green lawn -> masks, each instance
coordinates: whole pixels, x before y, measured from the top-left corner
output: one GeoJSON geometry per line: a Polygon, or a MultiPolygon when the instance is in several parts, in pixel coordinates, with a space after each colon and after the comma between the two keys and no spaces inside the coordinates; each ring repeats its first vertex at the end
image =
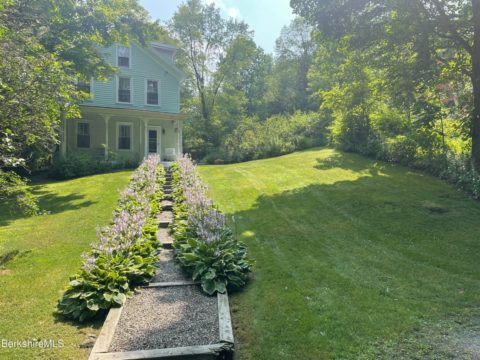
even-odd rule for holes
{"type": "Polygon", "coordinates": [[[471,200],[448,184],[437,179],[403,167],[376,162],[356,155],[345,154],[329,149],[317,149],[265,160],[225,166],[202,166],[199,171],[209,185],[212,197],[225,213],[235,216],[237,234],[248,244],[251,256],[257,261],[251,283],[244,291],[232,296],[232,308],[239,359],[434,359],[449,358],[470,359],[480,352],[480,202],[471,200]]]}
{"type": "Polygon", "coordinates": [[[39,197],[41,208],[51,214],[27,218],[12,219],[5,208],[0,207],[0,255],[19,253],[0,270],[0,339],[15,340],[48,339],[63,340],[65,346],[60,349],[8,349],[0,347],[0,359],[85,359],[90,351],[78,347],[85,339],[87,334],[97,334],[100,324],[85,326],[66,322],[54,315],[56,303],[67,283],[69,276],[78,270],[81,263],[80,253],[89,248],[90,243],[96,240],[96,227],[107,224],[120,192],[125,187],[131,174],[130,170],[108,174],[86,177],[69,181],[44,183],[34,186],[36,195],[39,197]]]}

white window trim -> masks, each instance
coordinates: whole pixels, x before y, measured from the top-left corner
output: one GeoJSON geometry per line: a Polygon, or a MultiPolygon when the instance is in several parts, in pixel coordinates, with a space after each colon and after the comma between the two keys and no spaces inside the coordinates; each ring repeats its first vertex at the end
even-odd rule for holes
{"type": "Polygon", "coordinates": [[[75,122],[75,127],[74,125],[75,131],[74,130],[75,135],[75,139],[74,137],[75,144],[75,148],[81,150],[85,150],[90,149],[92,148],[91,144],[92,140],[92,126],[91,121],[83,119],[80,119],[75,122]],[[78,147],[78,124],[80,123],[85,123],[89,124],[89,132],[90,142],[89,147],[78,147]]]}
{"type": "Polygon", "coordinates": [[[161,107],[161,83],[160,79],[148,78],[149,79],[145,79],[144,94],[145,102],[144,100],[144,105],[149,106],[161,107]],[[148,93],[147,95],[148,87],[148,81],[157,81],[158,91],[158,104],[149,104],[148,101],[148,93]]]}
{"type": "Polygon", "coordinates": [[[116,48],[116,52],[115,50],[116,56],[116,66],[120,68],[129,69],[133,68],[132,67],[132,45],[128,46],[129,50],[129,67],[121,66],[119,66],[118,59],[119,55],[118,52],[118,48],[121,47],[128,47],[126,46],[118,45],[117,43],[116,48]]]}
{"type": "Polygon", "coordinates": [[[134,145],[134,133],[133,135],[134,126],[133,122],[117,122],[116,125],[116,136],[115,140],[116,144],[115,147],[117,151],[120,151],[129,152],[133,151],[134,145]],[[130,126],[131,129],[130,134],[131,137],[130,142],[130,149],[120,149],[119,146],[119,142],[120,126],[130,126]]]}
{"type": "Polygon", "coordinates": [[[116,102],[119,104],[133,104],[133,80],[132,76],[126,75],[116,75],[116,102]],[[130,102],[125,102],[119,101],[119,79],[122,78],[129,78],[130,80],[130,102]]]}

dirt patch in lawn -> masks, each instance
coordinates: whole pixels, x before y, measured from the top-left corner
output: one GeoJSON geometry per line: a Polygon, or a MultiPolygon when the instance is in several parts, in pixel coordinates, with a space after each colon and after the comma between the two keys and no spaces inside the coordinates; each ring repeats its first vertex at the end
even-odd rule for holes
{"type": "Polygon", "coordinates": [[[474,318],[465,323],[459,323],[454,320],[442,321],[432,324],[426,324],[409,334],[404,338],[388,344],[383,344],[382,349],[376,354],[383,358],[392,358],[404,360],[411,359],[420,359],[425,360],[429,359],[468,360],[480,360],[480,318],[474,318]]]}
{"type": "Polygon", "coordinates": [[[0,269],[0,276],[3,276],[8,275],[12,273],[12,271],[8,269],[0,269]]]}

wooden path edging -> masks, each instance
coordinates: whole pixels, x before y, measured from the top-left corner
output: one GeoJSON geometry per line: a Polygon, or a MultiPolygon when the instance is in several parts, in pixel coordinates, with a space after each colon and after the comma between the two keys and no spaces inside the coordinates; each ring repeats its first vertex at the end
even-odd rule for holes
{"type": "Polygon", "coordinates": [[[110,346],[113,339],[114,333],[120,319],[123,308],[123,306],[117,308],[111,308],[109,311],[100,333],[92,349],[89,359],[92,359],[92,354],[108,352],[110,346]]]}
{"type": "MultiPolygon", "coordinates": [[[[228,360],[232,358],[234,346],[233,332],[229,306],[228,295],[217,293],[217,299],[220,343],[216,344],[182,347],[148,350],[142,350],[123,352],[108,352],[115,333],[116,328],[120,319],[123,307],[115,308],[110,309],[101,331],[89,356],[89,360],[129,360],[152,359],[204,360],[223,359],[228,360]]],[[[185,282],[155,283],[150,284],[144,288],[194,285],[197,283],[184,281],[185,282]]]]}
{"type": "Polygon", "coordinates": [[[174,281],[170,282],[152,283],[150,283],[142,288],[144,288],[166,287],[179,286],[183,286],[196,285],[199,283],[192,281],[174,281]]]}

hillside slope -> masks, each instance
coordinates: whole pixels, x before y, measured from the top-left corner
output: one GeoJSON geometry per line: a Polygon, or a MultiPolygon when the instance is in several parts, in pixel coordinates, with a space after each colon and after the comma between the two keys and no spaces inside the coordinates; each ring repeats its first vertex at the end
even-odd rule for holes
{"type": "Polygon", "coordinates": [[[252,281],[246,290],[231,298],[239,359],[389,359],[470,357],[480,353],[480,266],[480,203],[470,199],[445,182],[403,167],[376,162],[356,155],[341,153],[331,149],[316,149],[275,158],[233,165],[200,167],[201,175],[209,185],[212,197],[225,213],[235,217],[237,235],[248,244],[251,255],[257,262],[252,281]]]}
{"type": "Polygon", "coordinates": [[[15,255],[9,262],[0,262],[0,339],[11,341],[53,340],[56,347],[14,347],[0,346],[0,359],[86,359],[91,349],[78,347],[86,339],[88,334],[98,334],[102,320],[93,323],[77,324],[54,314],[57,303],[69,281],[70,276],[76,273],[82,264],[81,253],[89,249],[91,243],[97,240],[96,227],[106,225],[111,217],[121,190],[127,185],[132,171],[121,171],[111,173],[84,177],[65,181],[48,181],[40,184],[32,185],[34,194],[38,198],[41,209],[49,213],[43,215],[23,218],[10,216],[7,208],[0,203],[0,261],[10,254],[15,255]]]}

